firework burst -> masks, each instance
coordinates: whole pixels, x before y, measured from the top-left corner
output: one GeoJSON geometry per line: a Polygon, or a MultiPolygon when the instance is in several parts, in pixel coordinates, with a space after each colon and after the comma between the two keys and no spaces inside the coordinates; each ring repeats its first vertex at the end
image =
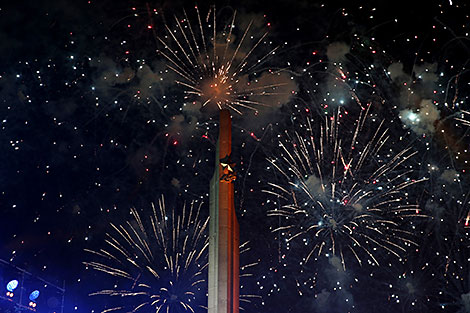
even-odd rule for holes
{"type": "MultiPolygon", "coordinates": [[[[148,218],[142,218],[137,210],[131,209],[132,218],[123,225],[118,225],[111,224],[113,231],[106,234],[106,247],[98,251],[86,250],[88,252],[99,257],[102,261],[84,262],[89,267],[115,277],[118,284],[112,289],[105,289],[90,294],[95,295],[120,296],[121,300],[119,304],[103,310],[102,312],[194,312],[207,312],[207,284],[208,250],[209,241],[207,235],[209,218],[201,215],[202,203],[193,202],[189,205],[184,205],[180,214],[175,213],[175,208],[167,209],[163,196],[157,206],[152,205],[152,212],[148,218]]],[[[240,277],[243,283],[248,283],[252,275],[251,271],[259,262],[250,262],[240,266],[240,277]]],[[[243,306],[261,296],[241,292],[240,297],[243,306]]],[[[244,242],[240,247],[240,254],[244,254],[251,250],[248,242],[244,242]]]]}
{"type": "Polygon", "coordinates": [[[268,212],[270,216],[284,217],[285,223],[273,230],[284,236],[288,246],[294,239],[301,240],[301,245],[308,247],[303,263],[322,254],[329,256],[337,256],[341,262],[341,266],[345,269],[345,256],[350,253],[362,266],[365,256],[370,263],[380,265],[375,251],[384,251],[399,258],[409,245],[417,245],[413,240],[413,232],[401,227],[404,221],[417,216],[423,216],[417,205],[409,202],[407,190],[413,185],[425,179],[410,179],[413,169],[405,166],[406,162],[417,153],[410,148],[406,148],[396,153],[390,144],[389,130],[384,126],[384,122],[373,117],[369,106],[358,115],[351,128],[351,114],[340,108],[332,117],[324,117],[324,121],[318,126],[309,118],[303,126],[304,132],[286,133],[279,143],[281,157],[269,159],[272,165],[286,183],[270,183],[271,189],[265,191],[275,196],[282,203],[279,207],[268,212]]]}
{"type": "Polygon", "coordinates": [[[256,69],[263,71],[260,67],[268,58],[276,52],[277,48],[272,49],[260,57],[254,56],[259,54],[260,46],[264,44],[268,32],[264,31],[260,36],[251,35],[254,25],[252,20],[241,33],[235,25],[236,11],[230,18],[228,23],[221,23],[225,26],[218,30],[219,25],[217,21],[215,6],[212,6],[204,19],[201,15],[198,7],[195,6],[197,23],[193,25],[185,10],[183,19],[175,17],[175,24],[173,28],[165,24],[167,35],[157,39],[165,48],[158,51],[166,60],[170,69],[180,77],[176,82],[185,89],[186,96],[195,104],[200,104],[202,108],[210,105],[219,109],[228,108],[240,114],[242,109],[251,109],[256,111],[256,106],[265,104],[259,99],[265,96],[271,96],[283,93],[277,89],[289,83],[282,81],[286,78],[278,72],[269,71],[270,79],[265,76],[257,77],[256,69]]]}
{"type": "Polygon", "coordinates": [[[193,202],[189,205],[184,205],[181,215],[177,215],[174,210],[167,210],[163,197],[156,206],[152,205],[152,213],[148,219],[142,219],[136,209],[131,209],[132,219],[125,224],[117,226],[112,223],[113,232],[107,234],[106,247],[97,251],[87,251],[101,258],[101,262],[86,262],[87,266],[125,281],[118,288],[101,290],[91,295],[98,295],[119,296],[124,304],[103,310],[102,312],[194,312],[202,311],[206,304],[206,300],[204,284],[206,277],[208,238],[206,234],[208,219],[200,216],[201,203],[193,202]]]}

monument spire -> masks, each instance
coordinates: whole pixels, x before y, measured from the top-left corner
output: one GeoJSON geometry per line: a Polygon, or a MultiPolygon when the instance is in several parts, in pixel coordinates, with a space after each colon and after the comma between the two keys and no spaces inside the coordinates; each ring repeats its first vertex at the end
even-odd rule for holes
{"type": "Polygon", "coordinates": [[[235,173],[233,169],[234,164],[231,161],[231,121],[230,112],[226,109],[220,110],[219,135],[216,152],[216,162],[214,174],[211,180],[210,189],[209,259],[208,300],[208,313],[239,313],[239,228],[234,205],[234,185],[235,173]]]}

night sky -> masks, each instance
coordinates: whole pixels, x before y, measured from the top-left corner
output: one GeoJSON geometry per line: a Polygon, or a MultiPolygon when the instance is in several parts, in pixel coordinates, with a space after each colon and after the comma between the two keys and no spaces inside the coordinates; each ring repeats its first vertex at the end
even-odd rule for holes
{"type": "MultiPolygon", "coordinates": [[[[214,2],[166,1],[19,1],[0,5],[0,258],[34,275],[26,283],[40,287],[38,277],[65,288],[65,312],[127,312],[141,306],[136,312],[207,312],[207,254],[209,183],[214,171],[219,107],[230,109],[233,120],[232,162],[236,163],[235,202],[241,235],[241,308],[246,312],[470,312],[470,139],[468,135],[470,127],[470,5],[464,0],[409,1],[218,1],[214,2]],[[113,289],[119,296],[89,294],[113,289]],[[152,305],[151,294],[161,299],[152,305]]],[[[36,309],[40,312],[56,312],[59,308],[46,291],[36,309]]],[[[0,291],[3,296],[14,269],[1,265],[0,291]]],[[[6,302],[1,300],[0,312],[8,312],[6,302]]]]}

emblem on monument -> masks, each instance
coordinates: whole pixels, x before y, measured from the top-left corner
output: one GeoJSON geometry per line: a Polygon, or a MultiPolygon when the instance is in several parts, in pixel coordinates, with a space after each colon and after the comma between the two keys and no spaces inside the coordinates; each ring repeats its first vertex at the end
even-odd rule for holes
{"type": "Polygon", "coordinates": [[[222,174],[219,181],[228,183],[231,182],[236,179],[236,172],[234,171],[235,163],[231,161],[231,156],[227,155],[219,161],[222,168],[222,174]]]}

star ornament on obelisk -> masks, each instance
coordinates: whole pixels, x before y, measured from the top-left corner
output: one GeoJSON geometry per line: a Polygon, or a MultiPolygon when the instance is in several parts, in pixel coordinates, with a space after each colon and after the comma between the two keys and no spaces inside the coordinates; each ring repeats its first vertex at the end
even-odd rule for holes
{"type": "Polygon", "coordinates": [[[214,174],[210,186],[209,262],[208,297],[208,313],[239,313],[239,228],[234,205],[234,181],[236,175],[233,169],[234,165],[231,160],[231,119],[229,109],[222,109],[220,113],[219,135],[216,152],[216,164],[214,174]]]}

